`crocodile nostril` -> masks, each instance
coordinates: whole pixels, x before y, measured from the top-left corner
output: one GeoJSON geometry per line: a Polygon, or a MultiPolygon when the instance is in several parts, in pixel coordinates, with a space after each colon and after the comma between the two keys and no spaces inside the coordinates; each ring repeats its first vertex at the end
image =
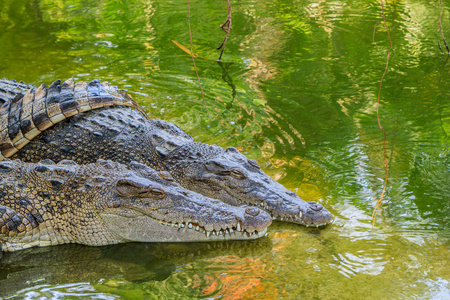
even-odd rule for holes
{"type": "Polygon", "coordinates": [[[250,215],[253,216],[257,216],[260,212],[260,210],[258,208],[254,207],[248,207],[247,209],[246,207],[245,213],[250,215]]]}
{"type": "Polygon", "coordinates": [[[315,211],[319,211],[323,209],[323,206],[322,205],[315,202],[307,202],[310,204],[310,208],[315,211]]]}

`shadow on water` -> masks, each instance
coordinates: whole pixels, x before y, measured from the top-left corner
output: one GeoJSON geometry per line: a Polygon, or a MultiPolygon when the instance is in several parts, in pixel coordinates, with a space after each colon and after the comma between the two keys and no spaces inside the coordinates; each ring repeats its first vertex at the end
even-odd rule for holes
{"type": "Polygon", "coordinates": [[[263,255],[272,249],[272,242],[268,237],[251,241],[237,241],[206,243],[157,243],[153,244],[145,243],[134,243],[122,244],[100,247],[91,247],[67,244],[53,247],[33,248],[4,254],[4,258],[0,263],[0,296],[5,297],[12,295],[23,297],[28,291],[33,290],[39,291],[43,288],[63,283],[67,286],[73,283],[91,283],[102,282],[117,278],[133,283],[139,283],[151,281],[161,281],[166,279],[184,265],[228,255],[232,253],[237,257],[255,258],[263,255]]]}

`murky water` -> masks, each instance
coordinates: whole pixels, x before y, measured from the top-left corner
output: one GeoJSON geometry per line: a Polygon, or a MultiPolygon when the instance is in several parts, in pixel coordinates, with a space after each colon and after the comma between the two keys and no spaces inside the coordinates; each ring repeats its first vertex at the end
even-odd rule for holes
{"type": "MultiPolygon", "coordinates": [[[[392,51],[381,94],[380,119],[386,131],[389,175],[384,203],[374,229],[371,224],[371,213],[383,187],[383,135],[377,126],[376,105],[379,82],[385,66],[389,42],[383,25],[378,23],[373,44],[374,25],[381,19],[381,7],[378,1],[232,1],[233,27],[222,62],[217,62],[219,46],[224,36],[218,26],[224,22],[227,14],[225,1],[191,1],[194,50],[208,108],[214,118],[209,118],[203,105],[190,58],[176,43],[189,47],[186,1],[52,0],[0,0],[0,77],[12,78],[34,84],[73,77],[79,80],[101,78],[128,90],[145,108],[151,116],[176,123],[198,141],[236,147],[249,157],[257,159],[266,172],[306,200],[320,202],[336,215],[334,222],[322,230],[281,223],[273,223],[267,237],[257,241],[204,244],[128,244],[94,248],[75,245],[35,249],[6,254],[0,265],[0,297],[7,299],[176,299],[203,298],[232,299],[450,299],[449,239],[450,235],[450,68],[449,55],[442,55],[437,47],[436,31],[439,14],[439,1],[408,1],[387,3],[386,14],[392,40],[392,51]]],[[[444,1],[443,32],[450,42],[450,2],[444,1]]]]}

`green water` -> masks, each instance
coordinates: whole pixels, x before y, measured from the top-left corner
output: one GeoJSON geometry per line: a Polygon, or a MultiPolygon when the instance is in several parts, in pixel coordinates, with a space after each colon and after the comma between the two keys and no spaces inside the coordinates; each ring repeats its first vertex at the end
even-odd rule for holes
{"type": "MultiPolygon", "coordinates": [[[[129,244],[95,248],[73,245],[34,249],[6,254],[0,265],[0,297],[7,299],[186,299],[194,298],[239,299],[450,299],[450,229],[450,68],[449,55],[441,54],[437,46],[436,32],[439,13],[439,1],[416,0],[388,2],[386,16],[392,40],[392,51],[381,93],[380,118],[387,135],[388,183],[382,209],[372,229],[371,212],[383,189],[383,134],[377,126],[376,109],[379,82],[385,67],[389,44],[383,23],[377,25],[373,44],[374,27],[381,18],[381,7],[378,1],[327,1],[289,0],[231,1],[233,28],[221,63],[217,62],[219,46],[224,36],[219,27],[226,19],[226,1],[191,1],[194,52],[200,57],[196,60],[212,119],[206,113],[190,58],[172,40],[189,47],[186,1],[170,0],[59,0],[0,0],[0,76],[35,84],[73,77],[78,80],[103,79],[128,90],[152,117],[174,122],[199,141],[237,148],[251,158],[255,158],[270,176],[309,201],[319,201],[335,215],[333,223],[321,230],[274,222],[267,237],[257,241],[204,244],[129,244]]],[[[443,29],[450,42],[450,1],[444,1],[443,29]]]]}

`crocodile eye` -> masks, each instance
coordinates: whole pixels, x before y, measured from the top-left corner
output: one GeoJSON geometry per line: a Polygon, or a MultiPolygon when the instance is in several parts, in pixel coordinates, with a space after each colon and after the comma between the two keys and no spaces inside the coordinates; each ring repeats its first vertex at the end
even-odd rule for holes
{"type": "Polygon", "coordinates": [[[140,178],[122,178],[117,182],[116,187],[117,192],[122,196],[126,197],[140,195],[146,193],[147,191],[148,182],[140,178]]]}
{"type": "Polygon", "coordinates": [[[243,179],[247,177],[244,171],[240,169],[236,168],[233,168],[232,170],[231,168],[230,175],[233,177],[237,179],[243,179]]]}
{"type": "Polygon", "coordinates": [[[152,197],[159,199],[164,198],[166,196],[166,192],[163,190],[159,188],[150,188],[149,194],[150,193],[152,197]]]}
{"type": "Polygon", "coordinates": [[[143,178],[135,176],[128,176],[119,180],[116,185],[116,189],[119,195],[127,197],[137,196],[138,197],[145,197],[162,198],[166,196],[165,192],[162,188],[157,185],[153,185],[147,180],[143,178]]]}

